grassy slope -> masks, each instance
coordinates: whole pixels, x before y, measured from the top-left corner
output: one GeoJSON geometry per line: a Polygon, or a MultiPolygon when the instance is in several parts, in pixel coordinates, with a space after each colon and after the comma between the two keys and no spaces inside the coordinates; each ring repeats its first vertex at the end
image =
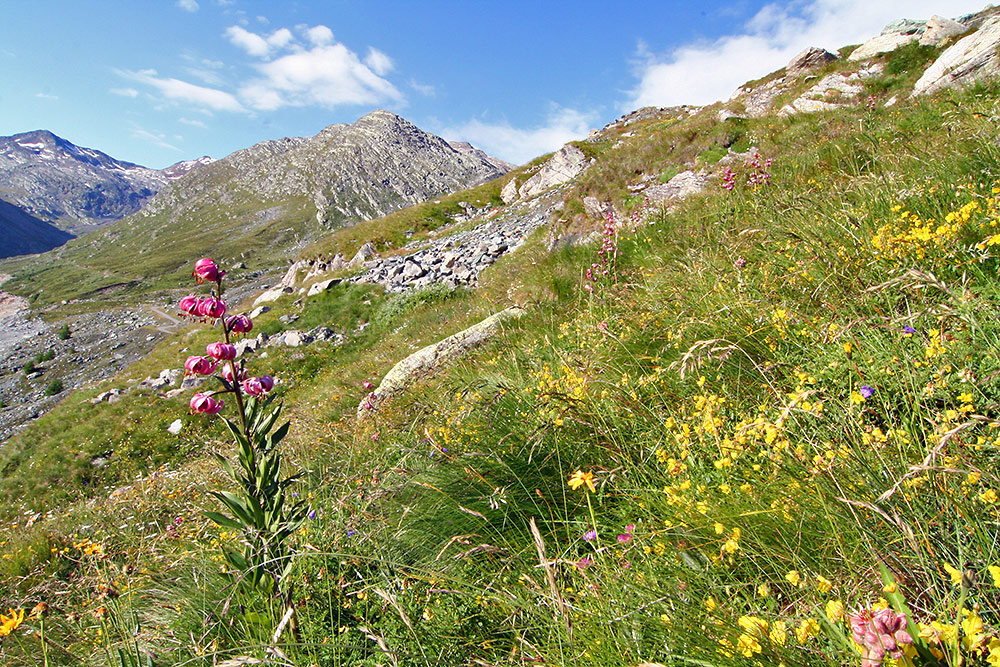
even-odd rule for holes
{"type": "MultiPolygon", "coordinates": [[[[362,320],[373,323],[343,347],[272,351],[258,363],[286,381],[280,390],[294,421],[294,459],[313,470],[305,486],[318,515],[302,535],[298,590],[302,646],[282,645],[298,664],[524,664],[610,664],[663,663],[829,665],[858,660],[835,610],[886,600],[940,636],[965,619],[965,646],[922,640],[925,648],[984,663],[997,618],[991,566],[1000,565],[993,538],[997,528],[996,432],[998,312],[997,263],[988,244],[999,212],[992,200],[1000,169],[998,89],[981,88],[881,109],[744,121],[738,132],[774,160],[770,187],[714,188],[670,213],[653,211],[649,225],[618,233],[616,261],[587,294],[582,270],[598,259],[594,245],[545,254],[541,237],[488,271],[476,293],[427,294],[423,302],[352,287],[306,303],[297,327],[325,322],[351,333],[362,320]],[[419,387],[361,426],[349,419],[362,395],[361,380],[377,378],[408,351],[474,322],[512,300],[532,306],[499,340],[419,387]],[[574,470],[593,473],[596,493],[566,486],[574,470]],[[548,560],[542,567],[528,520],[537,522],[548,560]],[[970,571],[956,581],[945,566],[970,571]]],[[[220,611],[228,591],[219,577],[215,543],[233,539],[200,517],[215,466],[201,459],[178,468],[177,459],[228,447],[217,425],[187,417],[179,440],[167,439],[163,427],[184,412],[181,403],[130,395],[113,406],[91,406],[79,392],[4,450],[2,489],[12,522],[1,561],[11,607],[61,600],[46,629],[61,644],[104,665],[104,647],[130,648],[132,614],[142,622],[139,645],[156,651],[164,664],[259,653],[275,622],[262,601],[239,599],[247,613],[220,611]],[[168,468],[106,499],[109,490],[162,462],[168,468]],[[109,441],[116,454],[104,469],[88,463],[109,441]],[[25,528],[26,518],[48,510],[52,515],[25,528]],[[67,506],[72,497],[100,499],[67,506]]],[[[699,116],[690,122],[646,120],[623,146],[597,145],[598,160],[569,201],[567,224],[577,198],[591,193],[630,207],[625,184],[676,167],[670,155],[700,156],[733,138],[699,116]]],[[[131,377],[154,374],[212,339],[204,331],[169,339],[131,377]]],[[[31,664],[38,647],[20,635],[0,648],[8,664],[31,664]]],[[[283,302],[258,326],[277,329],[276,316],[298,308],[283,302]]],[[[50,658],[68,665],[74,661],[54,648],[50,658]]]]}

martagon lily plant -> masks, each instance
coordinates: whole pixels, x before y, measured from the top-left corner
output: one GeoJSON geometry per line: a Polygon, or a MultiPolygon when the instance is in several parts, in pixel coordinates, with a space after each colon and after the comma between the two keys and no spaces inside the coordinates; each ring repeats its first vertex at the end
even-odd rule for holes
{"type": "Polygon", "coordinates": [[[222,297],[224,272],[209,257],[196,261],[193,274],[199,284],[210,284],[213,293],[207,296],[189,295],[180,300],[179,307],[183,315],[219,326],[224,340],[208,344],[205,356],[189,356],[184,365],[188,375],[215,375],[223,388],[212,392],[197,393],[189,400],[192,413],[221,416],[236,444],[235,463],[220,454],[213,454],[234,484],[232,490],[210,491],[228,513],[206,511],[207,517],[223,528],[238,531],[242,537],[242,551],[223,546],[223,556],[233,569],[240,585],[282,599],[289,620],[293,606],[290,574],[295,563],[289,539],[308,517],[309,509],[303,499],[297,499],[289,489],[304,473],[281,478],[281,456],[278,446],[289,430],[289,421],[277,426],[282,407],[270,394],[276,383],[270,375],[250,376],[232,341],[236,336],[248,333],[254,327],[251,319],[243,314],[226,317],[227,307],[222,297]],[[236,413],[235,420],[222,416],[224,397],[232,397],[236,413]]]}

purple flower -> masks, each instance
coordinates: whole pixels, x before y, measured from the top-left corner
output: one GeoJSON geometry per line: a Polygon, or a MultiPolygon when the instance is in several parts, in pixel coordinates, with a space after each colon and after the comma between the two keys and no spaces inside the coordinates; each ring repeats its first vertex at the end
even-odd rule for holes
{"type": "Polygon", "coordinates": [[[909,326],[904,326],[903,329],[904,334],[909,335],[916,333],[916,329],[913,328],[909,326]]]}
{"type": "Polygon", "coordinates": [[[311,520],[315,519],[316,515],[316,510],[312,509],[307,513],[307,517],[311,520]]]}
{"type": "Polygon", "coordinates": [[[866,385],[864,385],[859,388],[859,393],[866,399],[870,398],[876,391],[871,387],[866,385]]]}
{"type": "Polygon", "coordinates": [[[576,563],[576,567],[580,569],[585,569],[594,563],[593,559],[585,556],[576,563]]]}
{"type": "Polygon", "coordinates": [[[586,541],[592,541],[597,538],[597,534],[596,530],[592,529],[584,533],[583,539],[586,541]]]}

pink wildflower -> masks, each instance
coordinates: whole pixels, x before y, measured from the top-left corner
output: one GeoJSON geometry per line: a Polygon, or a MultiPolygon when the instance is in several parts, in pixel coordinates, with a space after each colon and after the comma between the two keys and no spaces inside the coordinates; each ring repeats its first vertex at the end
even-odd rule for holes
{"type": "Polygon", "coordinates": [[[209,375],[215,370],[216,364],[215,360],[200,356],[189,356],[185,362],[184,366],[187,374],[200,375],[209,375]]]}
{"type": "Polygon", "coordinates": [[[207,394],[201,393],[195,393],[190,400],[190,407],[192,412],[206,414],[214,415],[219,413],[223,406],[223,402],[207,394]]]}
{"type": "Polygon", "coordinates": [[[235,359],[237,355],[237,351],[234,345],[220,342],[216,342],[206,346],[206,351],[208,355],[218,360],[231,360],[235,359]]]}
{"type": "Polygon", "coordinates": [[[195,267],[193,274],[197,279],[197,283],[208,282],[216,282],[220,281],[225,272],[220,271],[214,261],[209,258],[202,258],[195,263],[195,267]]]}

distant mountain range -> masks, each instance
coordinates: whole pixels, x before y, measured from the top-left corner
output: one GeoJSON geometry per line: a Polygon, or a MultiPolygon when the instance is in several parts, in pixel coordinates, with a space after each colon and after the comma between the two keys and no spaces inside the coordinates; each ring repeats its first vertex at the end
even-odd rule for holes
{"type": "Polygon", "coordinates": [[[181,162],[160,171],[116,159],[98,150],[78,146],[48,131],[38,130],[0,138],[0,203],[0,223],[4,232],[0,237],[0,257],[48,250],[80,233],[91,230],[134,213],[147,203],[166,183],[212,161],[210,158],[181,162]]]}
{"type": "MultiPolygon", "coordinates": [[[[31,260],[34,270],[72,265],[80,297],[108,285],[165,282],[194,256],[212,255],[218,259],[272,267],[295,257],[299,248],[337,227],[379,217],[395,210],[499,177],[508,171],[510,166],[465,144],[452,145],[388,111],[377,110],[350,124],[331,125],[312,137],[290,138],[263,142],[216,161],[203,160],[183,163],[158,171],[118,161],[102,153],[77,147],[45,131],[6,137],[0,145],[0,198],[15,204],[38,219],[79,231],[83,226],[103,223],[100,228],[60,249],[56,255],[31,260]]],[[[0,256],[12,254],[0,242],[0,256]]]]}

